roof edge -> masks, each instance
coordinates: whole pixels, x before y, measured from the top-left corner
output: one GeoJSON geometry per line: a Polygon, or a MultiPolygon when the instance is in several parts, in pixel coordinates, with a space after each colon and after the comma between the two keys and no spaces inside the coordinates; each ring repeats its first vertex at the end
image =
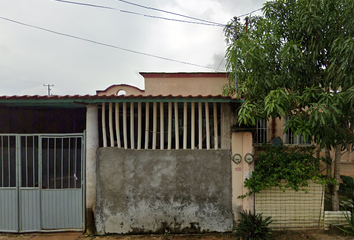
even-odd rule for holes
{"type": "Polygon", "coordinates": [[[139,72],[139,74],[143,76],[145,78],[204,78],[219,77],[228,78],[229,74],[229,72],[188,72],[190,73],[182,72],[169,72],[171,73],[165,72],[139,72]]]}

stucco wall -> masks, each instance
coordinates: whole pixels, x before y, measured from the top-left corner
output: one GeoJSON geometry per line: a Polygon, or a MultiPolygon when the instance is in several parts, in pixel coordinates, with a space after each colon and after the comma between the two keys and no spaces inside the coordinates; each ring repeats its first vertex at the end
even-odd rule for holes
{"type": "Polygon", "coordinates": [[[97,175],[97,196],[95,220],[98,234],[111,233],[162,233],[168,230],[172,233],[214,231],[220,232],[231,231],[233,226],[233,219],[231,199],[231,173],[230,150],[127,150],[115,148],[100,148],[98,152],[97,175]]]}
{"type": "Polygon", "coordinates": [[[220,77],[194,77],[176,78],[171,77],[167,78],[149,78],[145,79],[146,83],[145,86],[145,91],[146,95],[172,95],[176,96],[180,95],[183,96],[187,96],[191,95],[193,96],[204,95],[202,96],[211,95],[216,96],[221,95],[222,91],[222,86],[228,83],[229,81],[227,77],[222,78],[220,77]]]}

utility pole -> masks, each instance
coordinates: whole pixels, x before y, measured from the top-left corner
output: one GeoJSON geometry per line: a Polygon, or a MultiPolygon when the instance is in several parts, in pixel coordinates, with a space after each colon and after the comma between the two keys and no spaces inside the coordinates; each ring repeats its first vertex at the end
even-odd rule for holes
{"type": "Polygon", "coordinates": [[[52,95],[51,94],[50,92],[52,89],[50,88],[54,86],[54,83],[53,85],[47,84],[43,84],[43,86],[46,86],[48,91],[48,96],[52,95]]]}
{"type": "Polygon", "coordinates": [[[236,17],[234,17],[235,27],[235,35],[234,40],[235,56],[235,96],[236,96],[238,92],[238,88],[237,84],[238,86],[237,71],[237,51],[236,47],[237,35],[237,24],[238,18],[236,17]]]}

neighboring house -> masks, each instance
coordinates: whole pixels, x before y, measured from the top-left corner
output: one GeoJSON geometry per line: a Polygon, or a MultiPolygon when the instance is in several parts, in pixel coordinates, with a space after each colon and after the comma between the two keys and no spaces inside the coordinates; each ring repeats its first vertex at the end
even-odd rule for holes
{"type": "MultiPolygon", "coordinates": [[[[243,187],[243,182],[254,170],[254,162],[248,163],[244,160],[246,154],[254,154],[254,143],[268,142],[276,136],[283,136],[283,125],[276,121],[259,121],[254,130],[237,128],[235,114],[241,100],[221,95],[221,87],[229,81],[227,73],[141,73],[145,80],[145,91],[129,85],[113,85],[95,95],[73,96],[0,96],[0,232],[20,232],[97,229],[97,233],[149,233],[169,231],[176,232],[231,231],[242,210],[254,210],[254,196],[237,200],[239,196],[249,191],[243,187]]],[[[284,138],[299,143],[296,136],[284,138]]]]}

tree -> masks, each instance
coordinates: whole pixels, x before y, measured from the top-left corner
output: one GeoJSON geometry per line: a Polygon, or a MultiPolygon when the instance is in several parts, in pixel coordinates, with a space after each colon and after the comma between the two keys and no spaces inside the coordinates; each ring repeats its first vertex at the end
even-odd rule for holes
{"type": "MultiPolygon", "coordinates": [[[[354,0],[277,0],[265,3],[262,16],[247,17],[243,24],[235,17],[224,30],[228,46],[226,52],[227,68],[231,73],[231,80],[237,76],[238,82],[238,89],[237,96],[245,99],[238,112],[238,122],[244,124],[255,124],[255,119],[282,117],[290,117],[285,130],[289,128],[297,134],[313,136],[313,141],[321,148],[335,149],[334,176],[338,184],[340,179],[340,167],[342,151],[351,147],[354,142],[353,130],[354,120],[354,20],[352,16],[354,11],[354,0]]],[[[332,210],[339,210],[338,185],[331,186],[332,210]]],[[[235,90],[235,84],[232,80],[228,85],[224,86],[224,94],[232,94],[235,90]]]]}

